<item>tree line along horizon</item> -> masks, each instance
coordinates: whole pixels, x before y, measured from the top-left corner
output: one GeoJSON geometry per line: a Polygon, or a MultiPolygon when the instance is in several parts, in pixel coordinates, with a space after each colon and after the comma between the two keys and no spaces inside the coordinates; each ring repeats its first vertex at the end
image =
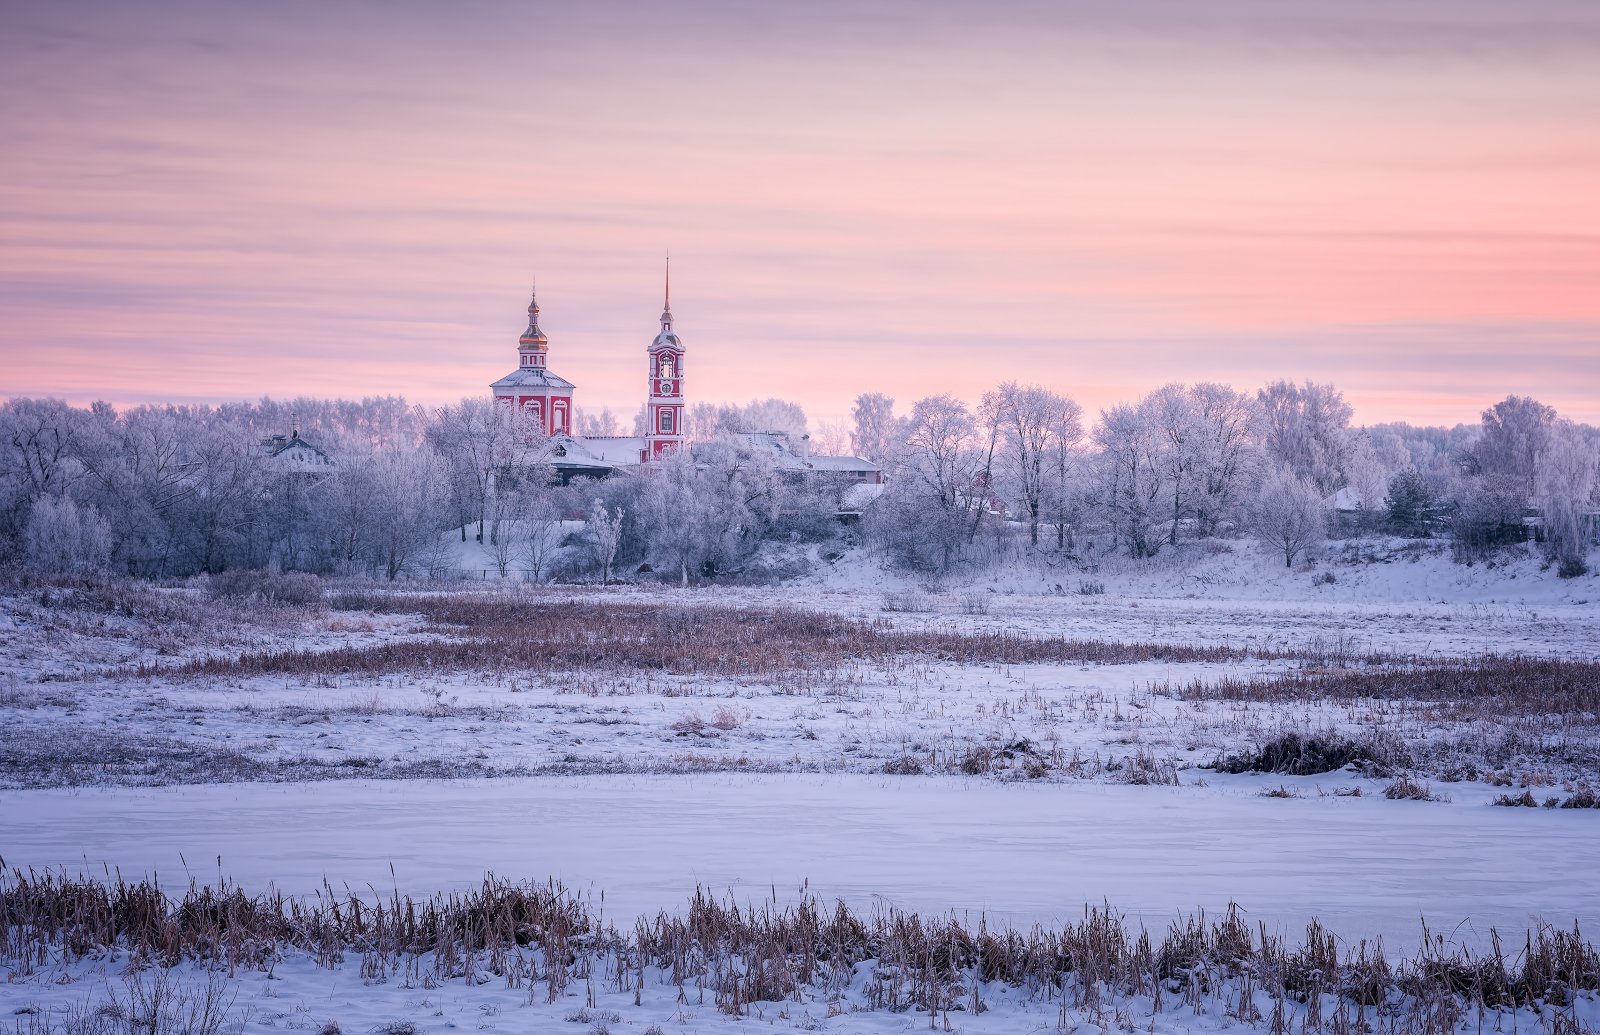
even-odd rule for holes
{"type": "MultiPolygon", "coordinates": [[[[517,428],[517,417],[481,398],[429,409],[392,397],[346,400],[303,399],[203,406],[74,407],[56,399],[13,398],[0,405],[0,562],[47,572],[173,577],[256,569],[395,578],[460,574],[465,541],[481,542],[488,571],[537,580],[610,580],[618,570],[678,581],[771,580],[804,573],[822,542],[858,540],[904,568],[940,572],[1028,556],[1079,557],[1111,549],[1139,559],[1193,539],[1256,536],[1293,566],[1328,536],[1367,533],[1449,538],[1456,559],[1468,562],[1531,538],[1563,577],[1585,574],[1600,512],[1600,430],[1562,417],[1550,406],[1514,394],[1486,408],[1476,425],[1351,424],[1352,410],[1334,385],[1280,380],[1251,393],[1218,384],[1168,384],[1135,402],[1109,406],[1089,428],[1077,402],[1048,388],[1007,382],[970,405],[947,394],[919,399],[903,415],[883,392],[858,395],[849,428],[819,428],[822,437],[884,467],[882,494],[865,502],[858,488],[824,476],[798,477],[743,434],[782,431],[795,442],[809,433],[802,407],[776,398],[739,405],[696,404],[685,416],[692,448],[636,474],[560,486],[552,476],[552,443],[517,428]],[[334,461],[317,471],[286,473],[263,444],[292,428],[334,461]]],[[[575,413],[579,435],[617,434],[614,417],[575,413]]]]}

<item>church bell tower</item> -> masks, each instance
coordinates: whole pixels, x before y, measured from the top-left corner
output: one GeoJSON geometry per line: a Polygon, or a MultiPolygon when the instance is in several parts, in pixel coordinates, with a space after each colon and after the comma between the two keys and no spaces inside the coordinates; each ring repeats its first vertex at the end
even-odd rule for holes
{"type": "Polygon", "coordinates": [[[643,462],[660,460],[683,445],[684,385],[684,347],[674,330],[670,301],[670,257],[667,266],[663,309],[660,319],[660,330],[648,350],[647,427],[641,458],[643,462]]]}

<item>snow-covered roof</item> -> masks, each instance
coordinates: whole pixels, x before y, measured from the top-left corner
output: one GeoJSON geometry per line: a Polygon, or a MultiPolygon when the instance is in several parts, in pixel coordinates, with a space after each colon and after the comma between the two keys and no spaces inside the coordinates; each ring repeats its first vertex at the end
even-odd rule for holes
{"type": "Polygon", "coordinates": [[[269,458],[279,465],[292,468],[331,467],[335,466],[334,461],[323,451],[301,438],[296,433],[290,436],[276,435],[263,440],[262,445],[263,450],[269,458]]]}
{"type": "Polygon", "coordinates": [[[885,487],[882,483],[864,483],[850,485],[841,496],[839,511],[847,513],[852,512],[859,513],[883,494],[885,487]]]}
{"type": "Polygon", "coordinates": [[[574,384],[554,374],[545,368],[530,366],[521,367],[492,384],[491,388],[519,388],[532,387],[536,388],[573,389],[574,384]]]}
{"type": "Polygon", "coordinates": [[[1356,512],[1365,510],[1361,497],[1354,488],[1346,485],[1323,499],[1323,507],[1338,512],[1356,512]]]}
{"type": "Polygon", "coordinates": [[[645,438],[638,436],[598,436],[581,438],[573,440],[583,452],[608,465],[615,466],[630,466],[639,464],[641,454],[645,446],[645,438]]]}
{"type": "MultiPolygon", "coordinates": [[[[797,472],[870,474],[880,471],[879,465],[859,457],[826,455],[802,458],[788,448],[788,435],[782,432],[736,433],[728,437],[754,451],[770,458],[776,470],[797,472]]],[[[630,467],[639,465],[647,440],[641,436],[603,436],[587,437],[557,436],[552,442],[566,451],[565,455],[555,457],[557,466],[630,467]]]]}
{"type": "Polygon", "coordinates": [[[879,465],[869,460],[851,455],[813,455],[805,459],[806,464],[814,470],[830,472],[875,473],[882,469],[879,465]]]}

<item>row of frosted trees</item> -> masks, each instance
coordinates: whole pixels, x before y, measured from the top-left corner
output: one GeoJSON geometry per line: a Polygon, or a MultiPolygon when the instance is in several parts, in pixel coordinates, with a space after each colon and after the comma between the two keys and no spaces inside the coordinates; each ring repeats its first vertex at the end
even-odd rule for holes
{"type": "Polygon", "coordinates": [[[645,477],[554,485],[554,443],[529,433],[511,412],[480,399],[430,411],[387,397],[348,404],[303,400],[212,408],[163,406],[76,408],[55,400],[13,399],[0,406],[0,559],[56,570],[167,577],[253,568],[376,576],[440,575],[467,568],[539,578],[610,573],[625,564],[650,566],[684,582],[718,576],[748,565],[762,543],[828,535],[845,486],[783,476],[766,453],[723,435],[645,477]],[[281,451],[287,431],[316,446],[331,464],[304,450],[281,451]]]}
{"type": "Polygon", "coordinates": [[[948,395],[921,399],[902,417],[884,394],[862,394],[855,404],[853,443],[857,451],[886,465],[890,486],[870,525],[878,543],[908,565],[942,569],[987,554],[1021,525],[1029,549],[1071,550],[1081,534],[1099,534],[1133,557],[1147,557],[1186,538],[1253,534],[1277,547],[1289,565],[1331,530],[1450,536],[1462,560],[1537,534],[1549,558],[1569,574],[1581,574],[1594,533],[1600,466],[1600,434],[1531,399],[1511,397],[1485,410],[1480,425],[1447,429],[1394,424],[1352,428],[1350,407],[1332,385],[1279,381],[1250,394],[1221,384],[1165,385],[1137,402],[1110,407],[1087,429],[1080,406],[1063,395],[1039,387],[1006,384],[983,396],[975,409],[948,395]]]}
{"type": "MultiPolygon", "coordinates": [[[[357,402],[308,400],[202,407],[76,408],[54,400],[14,399],[0,406],[0,561],[158,577],[262,568],[395,577],[479,566],[536,577],[599,576],[644,568],[676,581],[786,573],[771,544],[808,543],[837,534],[834,514],[861,504],[846,485],[788,475],[735,434],[778,422],[794,442],[807,431],[802,410],[779,400],[703,409],[704,442],[647,477],[553,486],[550,443],[529,435],[485,399],[429,410],[384,397],[357,402]],[[290,463],[264,443],[294,427],[332,459],[332,467],[290,463]]],[[[1582,571],[1594,524],[1600,437],[1534,400],[1511,397],[1487,409],[1480,424],[1446,429],[1392,424],[1353,429],[1350,408],[1333,386],[1279,382],[1250,393],[1217,384],[1171,385],[1102,412],[1091,426],[1073,400],[1043,387],[1005,383],[970,405],[946,395],[919,400],[903,415],[880,393],[857,398],[849,445],[887,469],[887,488],[863,519],[869,540],[906,566],[942,570],[1011,553],[1072,554],[1091,542],[1145,558],[1188,539],[1251,534],[1272,544],[1289,565],[1333,528],[1449,536],[1464,559],[1528,538],[1530,516],[1549,558],[1570,574],[1582,571]]]]}

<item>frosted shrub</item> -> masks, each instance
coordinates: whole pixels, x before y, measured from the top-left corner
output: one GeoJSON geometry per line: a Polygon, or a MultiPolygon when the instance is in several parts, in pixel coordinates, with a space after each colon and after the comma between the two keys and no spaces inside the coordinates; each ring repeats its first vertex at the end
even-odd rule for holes
{"type": "Polygon", "coordinates": [[[1257,496],[1252,515],[1256,531],[1262,540],[1284,556],[1286,567],[1292,567],[1296,559],[1324,538],[1326,525],[1318,488],[1287,470],[1280,470],[1267,479],[1257,496]]]}
{"type": "Polygon", "coordinates": [[[980,592],[972,592],[962,596],[959,601],[960,610],[964,615],[977,616],[990,614],[990,600],[987,594],[980,592]]]}
{"type": "Polygon", "coordinates": [[[721,731],[727,732],[738,728],[744,723],[747,713],[742,713],[736,709],[726,706],[718,706],[714,711],[711,725],[721,731]]]}
{"type": "Polygon", "coordinates": [[[1536,483],[1544,518],[1545,550],[1548,559],[1557,564],[1560,578],[1576,578],[1588,572],[1585,555],[1589,546],[1584,514],[1593,501],[1600,459],[1596,449],[1573,422],[1562,420],[1551,429],[1548,446],[1540,457],[1536,483]]]}
{"type": "Polygon", "coordinates": [[[207,587],[212,596],[221,598],[254,599],[277,604],[300,605],[315,603],[321,600],[323,586],[319,577],[302,571],[277,574],[261,570],[237,570],[210,575],[207,580],[207,587]]]}
{"type": "Polygon", "coordinates": [[[91,505],[80,506],[68,497],[48,496],[40,498],[32,509],[23,533],[24,556],[29,566],[44,572],[81,574],[104,570],[109,563],[112,545],[109,525],[91,505]]]}
{"type": "Polygon", "coordinates": [[[887,612],[920,613],[932,612],[934,608],[927,595],[915,590],[887,591],[883,596],[882,609],[887,612]]]}

